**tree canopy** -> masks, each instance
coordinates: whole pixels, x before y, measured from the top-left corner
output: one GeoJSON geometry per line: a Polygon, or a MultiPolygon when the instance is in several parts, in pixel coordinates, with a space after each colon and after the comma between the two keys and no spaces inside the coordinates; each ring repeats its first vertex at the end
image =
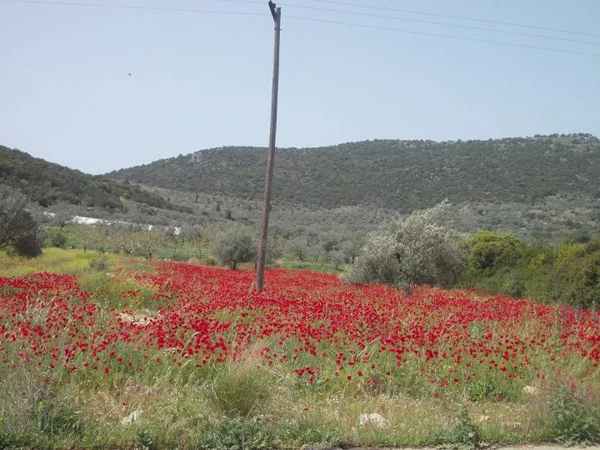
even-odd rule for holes
{"type": "Polygon", "coordinates": [[[8,186],[0,184],[0,248],[8,248],[19,256],[34,257],[41,254],[41,240],[38,231],[37,223],[32,216],[26,209],[28,203],[28,199],[18,191],[8,186]]]}
{"type": "Polygon", "coordinates": [[[421,284],[452,286],[466,267],[466,247],[462,238],[459,234],[440,224],[449,205],[446,201],[433,208],[413,212],[407,219],[397,219],[384,224],[376,231],[370,234],[361,253],[345,275],[345,280],[354,283],[379,283],[400,284],[406,286],[421,284]]]}

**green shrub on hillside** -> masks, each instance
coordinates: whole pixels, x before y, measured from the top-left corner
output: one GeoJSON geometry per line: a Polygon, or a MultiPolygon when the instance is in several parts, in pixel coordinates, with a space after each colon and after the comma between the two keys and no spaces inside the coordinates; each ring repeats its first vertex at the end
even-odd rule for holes
{"type": "Polygon", "coordinates": [[[501,267],[514,266],[516,265],[523,252],[523,243],[516,237],[509,234],[504,234],[487,231],[481,231],[474,234],[471,241],[471,246],[468,259],[470,270],[479,271],[501,267]]]}
{"type": "Polygon", "coordinates": [[[485,231],[476,233],[472,238],[469,256],[469,272],[461,280],[460,285],[465,288],[474,287],[487,292],[523,297],[545,302],[556,302],[570,305],[578,308],[597,309],[600,305],[600,237],[586,244],[565,243],[558,247],[533,244],[526,245],[514,236],[485,231]]]}
{"type": "Polygon", "coordinates": [[[600,305],[600,237],[595,240],[557,261],[549,288],[549,300],[567,303],[576,307],[597,309],[600,305]]]}

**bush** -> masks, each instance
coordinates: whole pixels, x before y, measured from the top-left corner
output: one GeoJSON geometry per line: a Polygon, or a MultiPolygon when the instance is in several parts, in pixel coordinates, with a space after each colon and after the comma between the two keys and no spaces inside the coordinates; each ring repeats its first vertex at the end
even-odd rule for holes
{"type": "Polygon", "coordinates": [[[108,257],[105,255],[101,254],[101,255],[94,256],[94,257],[90,259],[89,264],[91,269],[96,271],[103,272],[107,271],[109,268],[109,264],[108,257]]]}
{"type": "Polygon", "coordinates": [[[580,248],[576,251],[570,250],[568,256],[563,256],[555,266],[554,273],[550,280],[549,295],[550,300],[566,303],[575,307],[586,308],[598,308],[600,304],[600,248],[600,239],[596,239],[585,246],[580,248]]]}
{"type": "Polygon", "coordinates": [[[46,240],[47,245],[53,247],[61,248],[65,248],[67,242],[67,238],[62,229],[54,229],[50,231],[49,230],[46,240]]]}
{"type": "Polygon", "coordinates": [[[444,202],[431,209],[413,212],[406,220],[398,219],[385,224],[377,231],[369,235],[361,253],[344,276],[345,281],[358,284],[367,283],[382,283],[410,285],[417,284],[440,285],[446,287],[453,285],[466,268],[466,253],[463,239],[459,234],[438,224],[449,209],[449,204],[444,202]]]}
{"type": "Polygon", "coordinates": [[[507,234],[502,234],[489,231],[481,231],[474,234],[471,240],[471,245],[468,258],[469,262],[469,268],[473,271],[481,271],[503,267],[512,267],[516,265],[523,251],[523,246],[521,242],[517,237],[507,234]]]}

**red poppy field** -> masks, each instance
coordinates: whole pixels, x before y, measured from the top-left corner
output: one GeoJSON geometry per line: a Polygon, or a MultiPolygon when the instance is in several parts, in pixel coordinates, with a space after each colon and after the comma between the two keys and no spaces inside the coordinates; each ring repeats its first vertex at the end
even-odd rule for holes
{"type": "MultiPolygon", "coordinates": [[[[597,391],[592,387],[600,384],[600,314],[504,297],[487,297],[477,293],[418,287],[408,296],[401,290],[383,286],[356,286],[344,284],[334,275],[278,270],[267,270],[265,288],[260,294],[253,289],[254,271],[236,271],[157,261],[148,273],[134,273],[123,269],[100,275],[75,275],[44,272],[18,277],[0,277],[0,372],[5,380],[21,378],[12,390],[11,403],[21,397],[40,402],[28,388],[50,393],[57,398],[67,391],[71,408],[86,411],[86,401],[101,394],[113,399],[104,403],[104,416],[89,419],[113,424],[143,403],[132,392],[149,398],[171,388],[172,397],[198,395],[198,401],[214,406],[216,397],[224,398],[225,408],[215,408],[204,418],[213,423],[223,416],[266,417],[286,404],[296,416],[310,422],[331,422],[335,414],[327,415],[326,408],[337,401],[359,404],[352,412],[386,412],[394,434],[394,401],[414,402],[416,413],[446,405],[468,404],[478,411],[486,408],[531,418],[535,407],[537,420],[546,413],[537,411],[564,390],[591,407],[597,407],[597,391]],[[248,389],[261,394],[246,409],[234,407],[239,395],[250,396],[250,392],[232,394],[231,399],[214,390],[220,375],[229,374],[228,390],[240,385],[231,372],[246,366],[246,377],[267,380],[267,386],[250,384],[248,389]],[[22,377],[34,380],[24,384],[22,377]]],[[[516,440],[537,437],[527,426],[511,425],[516,440]]],[[[496,434],[507,428],[506,423],[494,424],[496,434]]],[[[377,443],[379,439],[370,434],[362,439],[377,443]]],[[[488,427],[486,416],[481,414],[481,427],[488,427]]],[[[423,421],[447,420],[436,416],[423,421]]]]}

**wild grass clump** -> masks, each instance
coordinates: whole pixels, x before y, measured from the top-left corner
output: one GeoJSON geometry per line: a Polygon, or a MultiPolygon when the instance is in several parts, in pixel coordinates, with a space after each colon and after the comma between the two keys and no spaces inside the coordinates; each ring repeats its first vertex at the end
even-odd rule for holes
{"type": "Polygon", "coordinates": [[[40,446],[45,442],[54,442],[78,440],[84,435],[84,420],[81,410],[77,405],[71,391],[67,389],[56,389],[49,385],[33,371],[16,370],[14,374],[7,374],[0,384],[0,389],[3,393],[0,397],[0,444],[7,445],[40,446]]]}
{"type": "Polygon", "coordinates": [[[54,393],[41,391],[37,400],[36,398],[33,414],[37,430],[42,434],[57,436],[72,435],[80,435],[83,431],[83,423],[81,417],[81,412],[70,402],[68,398],[62,398],[54,393]]]}
{"type": "Polygon", "coordinates": [[[270,373],[261,368],[257,359],[249,355],[240,360],[227,362],[223,367],[216,370],[208,386],[210,403],[225,416],[231,418],[249,418],[265,412],[272,395],[276,381],[270,373]]]}

